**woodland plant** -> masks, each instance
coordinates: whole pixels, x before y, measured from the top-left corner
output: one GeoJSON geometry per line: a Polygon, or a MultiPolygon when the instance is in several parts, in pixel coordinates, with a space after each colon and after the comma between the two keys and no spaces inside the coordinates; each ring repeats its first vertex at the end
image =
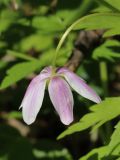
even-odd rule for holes
{"type": "MultiPolygon", "coordinates": [[[[61,1],[51,2],[49,6],[47,1],[42,2],[15,0],[0,2],[1,11],[0,22],[0,31],[1,35],[0,42],[0,49],[1,55],[0,70],[7,70],[7,74],[3,79],[1,83],[0,89],[5,98],[0,98],[0,103],[4,105],[11,104],[14,106],[19,106],[20,98],[24,93],[27,87],[25,95],[20,106],[22,113],[15,108],[13,111],[1,110],[1,121],[4,125],[0,126],[1,132],[0,138],[4,145],[0,151],[0,160],[14,160],[18,154],[18,160],[49,159],[61,159],[70,160],[74,159],[87,160],[120,160],[120,124],[119,120],[120,110],[120,91],[119,87],[120,73],[120,0],[86,0],[79,2],[78,0],[66,2],[61,1]],[[88,134],[88,129],[90,129],[89,140],[87,143],[89,147],[85,149],[84,145],[80,148],[75,144],[81,145],[82,140],[87,141],[80,132],[83,131],[88,134]],[[71,137],[73,133],[78,133],[76,137],[72,137],[72,141],[65,145],[69,148],[63,147],[58,140],[65,138],[67,136],[71,137]],[[49,97],[56,111],[54,114],[51,110],[47,94],[45,94],[45,88],[48,88],[49,97]],[[57,111],[62,123],[69,126],[63,126],[61,131],[60,125],[55,122],[59,121],[55,116],[57,111]],[[52,141],[53,136],[49,137],[51,134],[57,132],[57,142],[52,141]],[[31,80],[28,89],[24,80],[22,80],[26,77],[31,80]],[[39,113],[43,116],[37,115],[41,108],[42,104],[48,106],[39,113]],[[73,48],[73,42],[76,38],[76,33],[80,35],[73,48]],[[83,99],[86,98],[98,104],[92,104],[88,101],[83,99]],[[78,111],[73,116],[73,105],[75,105],[74,109],[78,111]],[[114,86],[117,91],[116,93],[111,89],[114,86]],[[24,124],[21,117],[29,125],[24,124]],[[11,130],[13,125],[17,130],[11,130]],[[47,126],[47,132],[42,129],[47,126]],[[47,119],[45,122],[45,115],[48,115],[47,119]],[[5,89],[10,86],[10,91],[5,89]],[[36,76],[35,72],[41,72],[36,76]],[[9,127],[5,126],[6,121],[9,127]],[[15,101],[14,96],[18,96],[15,101]],[[39,117],[44,117],[42,121],[39,117]],[[37,133],[34,136],[35,129],[37,133]],[[29,134],[31,137],[27,139],[29,134]],[[70,148],[68,144],[72,144],[70,148]],[[73,92],[76,91],[79,95],[73,92]],[[20,149],[21,153],[18,152],[20,149]]],[[[1,71],[1,78],[4,74],[1,71]]]]}

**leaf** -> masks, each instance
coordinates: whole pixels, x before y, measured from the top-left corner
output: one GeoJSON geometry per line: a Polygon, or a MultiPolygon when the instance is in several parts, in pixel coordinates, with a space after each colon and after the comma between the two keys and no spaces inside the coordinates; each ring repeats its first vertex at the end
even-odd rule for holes
{"type": "MultiPolygon", "coordinates": [[[[116,8],[116,10],[120,11],[120,0],[113,0],[115,1],[111,0],[104,0],[105,2],[112,6],[112,7],[116,8]]],[[[102,0],[102,1],[103,1],[103,0],[102,0]]]]}
{"type": "MultiPolygon", "coordinates": [[[[19,58],[21,58],[25,60],[29,60],[31,62],[23,62],[15,65],[9,69],[7,71],[7,76],[4,78],[0,87],[0,89],[3,89],[10,86],[15,83],[22,79],[31,73],[39,68],[40,69],[44,66],[49,66],[53,60],[54,54],[55,54],[55,50],[52,49],[52,50],[47,51],[42,54],[38,60],[25,54],[13,51],[8,51],[8,55],[9,54],[13,55],[19,58]]],[[[60,51],[60,55],[58,56],[57,65],[63,65],[65,63],[72,52],[71,51],[72,45],[71,47],[71,42],[73,39],[73,35],[72,37],[70,36],[64,48],[60,51]],[[63,53],[67,52],[66,53],[66,54],[63,53]]]]}
{"type": "Polygon", "coordinates": [[[104,37],[114,36],[115,35],[119,35],[120,33],[120,29],[118,28],[112,28],[114,29],[109,29],[108,31],[104,33],[104,37]]]}
{"type": "Polygon", "coordinates": [[[21,40],[22,41],[18,44],[19,45],[14,47],[20,47],[20,51],[21,49],[24,53],[25,52],[31,49],[36,49],[34,50],[39,51],[50,48],[50,46],[51,48],[53,44],[52,39],[53,41],[53,36],[48,35],[50,36],[49,37],[44,35],[45,36],[43,36],[38,33],[31,35],[21,40]]]}
{"type": "Polygon", "coordinates": [[[97,128],[99,127],[106,122],[109,121],[114,118],[118,116],[119,114],[120,116],[120,97],[114,97],[112,98],[108,98],[100,103],[100,104],[93,105],[90,109],[91,112],[82,117],[79,122],[72,125],[66,130],[62,133],[59,135],[57,139],[60,139],[68,135],[73,134],[73,133],[82,131],[89,128],[90,126],[91,128],[94,124],[93,131],[97,128]]]}
{"type": "Polygon", "coordinates": [[[0,32],[4,32],[5,31],[9,28],[11,24],[15,22],[15,21],[18,17],[18,13],[16,12],[14,12],[9,9],[5,9],[1,11],[0,14],[0,32]]]}
{"type": "MultiPolygon", "coordinates": [[[[83,17],[74,22],[66,31],[63,35],[59,42],[59,43],[56,50],[57,52],[60,49],[68,34],[73,30],[88,29],[86,30],[101,29],[108,29],[108,32],[110,28],[111,31],[113,36],[113,30],[118,30],[117,34],[120,34],[120,28],[119,30],[120,22],[120,14],[118,13],[96,13],[94,14],[93,14],[86,16],[83,17]]],[[[107,32],[106,30],[106,34],[107,36],[107,32]]],[[[110,36],[110,31],[109,34],[110,36]]]]}
{"type": "Polygon", "coordinates": [[[63,31],[65,28],[64,24],[60,18],[54,15],[53,17],[52,15],[48,17],[37,16],[39,17],[36,16],[33,20],[32,22],[32,26],[40,30],[42,30],[42,32],[45,31],[45,33],[52,32],[54,33],[55,32],[63,31]]]}
{"type": "Polygon", "coordinates": [[[112,154],[116,154],[117,155],[118,154],[119,156],[120,152],[120,122],[118,122],[118,123],[115,127],[115,131],[114,131],[112,136],[111,139],[111,140],[108,146],[109,146],[110,149],[109,150],[108,155],[112,154]]]}
{"type": "MultiPolygon", "coordinates": [[[[81,4],[77,4],[79,5],[74,9],[70,10],[72,9],[68,10],[68,6],[67,9],[58,10],[56,13],[56,17],[57,16],[61,19],[62,19],[63,22],[64,20],[64,25],[67,26],[71,25],[71,23],[72,23],[77,19],[81,17],[85,14],[86,14],[86,13],[93,4],[91,4],[91,0],[81,0],[83,1],[79,2],[81,4]]],[[[70,7],[70,3],[69,1],[69,5],[70,7]]],[[[65,3],[67,4],[66,1],[65,3]]],[[[63,6],[63,3],[62,4],[63,6]]]]}
{"type": "Polygon", "coordinates": [[[94,149],[91,151],[86,155],[80,158],[80,160],[93,160],[91,159],[98,160],[115,160],[119,157],[120,151],[120,122],[118,122],[118,123],[115,128],[116,128],[111,137],[111,140],[109,144],[105,146],[98,148],[94,149]]]}
{"type": "Polygon", "coordinates": [[[11,85],[17,82],[26,76],[34,71],[39,67],[40,67],[40,63],[37,59],[36,61],[28,62],[23,62],[15,65],[9,69],[7,71],[7,76],[4,78],[0,87],[0,89],[3,89],[10,86],[11,85]]]}
{"type": "Polygon", "coordinates": [[[0,70],[7,66],[8,63],[3,61],[0,61],[0,70]]]}
{"type": "Polygon", "coordinates": [[[18,58],[19,58],[30,61],[37,60],[35,58],[25,54],[14,51],[8,50],[7,53],[8,54],[12,55],[18,58]]]}
{"type": "Polygon", "coordinates": [[[38,141],[34,147],[33,153],[36,158],[37,159],[44,160],[48,159],[47,160],[72,160],[72,158],[68,150],[62,146],[58,143],[55,142],[51,140],[45,139],[40,139],[40,141],[38,141]]]}
{"type": "Polygon", "coordinates": [[[98,60],[100,58],[104,58],[110,61],[114,61],[115,58],[120,58],[120,53],[119,55],[120,47],[120,42],[116,40],[107,40],[106,42],[99,47],[96,48],[93,52],[92,56],[93,58],[98,60]]]}
{"type": "Polygon", "coordinates": [[[12,22],[9,18],[8,20],[4,19],[0,19],[0,25],[1,23],[0,28],[0,32],[3,32],[8,29],[8,28],[12,23],[12,22]]]}
{"type": "Polygon", "coordinates": [[[105,11],[103,12],[107,11],[118,12],[120,12],[120,1],[118,0],[113,0],[115,1],[111,0],[104,0],[98,1],[100,0],[94,0],[101,5],[100,6],[100,7],[97,8],[96,11],[102,12],[105,11]]]}
{"type": "Polygon", "coordinates": [[[104,147],[102,147],[94,149],[91,151],[86,155],[80,158],[79,160],[102,160],[102,158],[107,154],[105,153],[109,150],[108,149],[105,145],[104,147]]]}
{"type": "Polygon", "coordinates": [[[78,20],[73,28],[74,30],[83,29],[90,29],[88,30],[95,29],[110,29],[117,28],[119,27],[115,25],[118,24],[118,25],[120,24],[119,19],[120,21],[120,14],[118,13],[95,13],[97,14],[92,14],[84,17],[78,20]]]}

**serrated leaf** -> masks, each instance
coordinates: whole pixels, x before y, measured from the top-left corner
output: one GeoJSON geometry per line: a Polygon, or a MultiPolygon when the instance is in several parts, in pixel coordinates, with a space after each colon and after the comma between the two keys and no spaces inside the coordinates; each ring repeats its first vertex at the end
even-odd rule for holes
{"type": "Polygon", "coordinates": [[[97,14],[92,14],[84,17],[80,19],[76,22],[76,24],[73,28],[73,30],[84,29],[90,29],[88,30],[95,29],[109,29],[118,28],[117,24],[118,26],[120,23],[120,14],[118,13],[95,13],[97,14]]]}
{"type": "Polygon", "coordinates": [[[120,29],[118,28],[113,28],[111,29],[110,29],[106,32],[104,33],[103,37],[107,37],[111,36],[118,35],[120,34],[120,29]]]}
{"type": "Polygon", "coordinates": [[[99,127],[106,122],[118,116],[119,114],[120,116],[120,97],[115,97],[113,98],[108,98],[100,103],[100,104],[93,105],[90,109],[91,112],[87,114],[81,119],[80,120],[79,122],[72,125],[66,130],[58,136],[58,139],[60,139],[68,135],[73,134],[73,133],[82,131],[89,128],[90,126],[91,128],[94,124],[93,130],[99,127]]]}
{"type": "Polygon", "coordinates": [[[109,146],[110,150],[108,153],[108,155],[111,154],[120,154],[120,122],[117,122],[119,123],[115,126],[115,130],[112,135],[111,140],[108,146],[109,146]]]}
{"type": "Polygon", "coordinates": [[[0,87],[0,89],[4,89],[4,88],[8,87],[17,82],[34,71],[39,67],[40,67],[40,62],[36,60],[37,61],[28,62],[24,62],[14,65],[14,66],[7,70],[7,76],[4,78],[0,87]]]}
{"type": "Polygon", "coordinates": [[[120,151],[120,122],[118,122],[118,123],[115,128],[116,128],[111,137],[111,140],[109,144],[105,146],[91,150],[88,154],[80,158],[80,160],[93,160],[91,159],[98,160],[118,160],[117,158],[119,157],[120,151]]]}
{"type": "Polygon", "coordinates": [[[92,57],[95,59],[103,58],[109,60],[110,61],[114,61],[115,58],[120,58],[119,49],[120,51],[120,42],[116,40],[109,40],[107,41],[99,47],[96,48],[93,52],[92,57]],[[117,52],[116,50],[117,48],[117,52]]]}
{"type": "MultiPolygon", "coordinates": [[[[116,30],[116,28],[119,32],[116,33],[119,34],[120,34],[120,28],[119,30],[120,22],[120,13],[96,13],[94,14],[93,14],[86,16],[83,17],[74,22],[66,31],[63,35],[59,42],[59,43],[56,50],[57,52],[60,49],[68,34],[73,30],[88,29],[86,30],[101,29],[108,29],[109,32],[109,28],[112,32],[112,30],[116,30]]],[[[106,34],[107,36],[107,32],[106,30],[106,34]]]]}
{"type": "Polygon", "coordinates": [[[102,160],[102,156],[103,158],[108,150],[109,149],[105,146],[103,147],[102,147],[94,149],[86,155],[80,158],[79,160],[102,160]]]}

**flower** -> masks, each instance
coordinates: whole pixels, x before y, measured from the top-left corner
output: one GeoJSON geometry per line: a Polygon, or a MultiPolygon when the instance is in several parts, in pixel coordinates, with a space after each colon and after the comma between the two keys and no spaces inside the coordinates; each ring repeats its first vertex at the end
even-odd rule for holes
{"type": "Polygon", "coordinates": [[[60,117],[61,120],[63,124],[68,125],[73,121],[73,108],[74,102],[72,93],[70,87],[74,89],[77,93],[86,98],[96,103],[100,103],[101,99],[100,98],[95,92],[93,89],[88,86],[84,80],[77,76],[77,75],[66,68],[60,68],[55,70],[53,67],[45,67],[41,72],[41,73],[34,78],[33,79],[30,83],[28,87],[24,97],[21,105],[20,108],[22,108],[22,112],[24,121],[29,125],[34,122],[39,111],[42,105],[43,100],[46,86],[48,83],[48,87],[49,95],[55,109],[60,117]]]}

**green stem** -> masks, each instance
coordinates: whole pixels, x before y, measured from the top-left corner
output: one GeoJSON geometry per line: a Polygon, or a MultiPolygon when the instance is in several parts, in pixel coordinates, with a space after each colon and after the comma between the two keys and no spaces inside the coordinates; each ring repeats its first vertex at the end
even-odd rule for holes
{"type": "Polygon", "coordinates": [[[55,56],[53,60],[53,61],[52,65],[55,66],[56,65],[56,61],[59,54],[58,52],[63,42],[71,30],[71,27],[75,25],[77,20],[78,19],[83,16],[86,12],[92,5],[91,0],[83,0],[79,7],[78,7],[77,11],[75,15],[72,16],[74,17],[70,17],[72,18],[68,21],[68,25],[72,25],[71,26],[65,33],[62,37],[56,49],[55,56]]]}
{"type": "MultiPolygon", "coordinates": [[[[54,67],[56,64],[56,60],[59,54],[59,51],[63,43],[67,36],[74,27],[78,22],[80,20],[75,21],[66,31],[65,31],[58,44],[55,52],[55,56],[53,60],[53,63],[52,63],[54,67]]],[[[83,19],[82,17],[81,19],[83,19]]]]}
{"type": "MultiPolygon", "coordinates": [[[[108,78],[107,65],[105,61],[101,61],[100,64],[100,73],[101,81],[104,92],[104,97],[108,97],[109,96],[108,87],[108,78]]],[[[105,128],[102,127],[100,130],[100,136],[103,142],[107,144],[109,142],[109,138],[110,138],[112,132],[112,128],[110,122],[109,122],[105,124],[105,128]]]]}
{"type": "Polygon", "coordinates": [[[104,97],[107,97],[108,95],[108,77],[107,70],[107,66],[106,62],[102,61],[100,63],[100,73],[101,81],[104,92],[104,97]]]}

